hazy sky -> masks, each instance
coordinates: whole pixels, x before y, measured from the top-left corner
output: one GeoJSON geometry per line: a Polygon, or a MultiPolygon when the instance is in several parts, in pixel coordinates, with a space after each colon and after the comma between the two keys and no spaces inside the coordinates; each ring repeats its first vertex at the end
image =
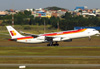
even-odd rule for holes
{"type": "Polygon", "coordinates": [[[65,8],[71,10],[75,8],[77,6],[86,6],[90,9],[95,8],[100,8],[100,0],[0,0],[0,10],[2,11],[7,9],[11,9],[18,10],[30,8],[36,8],[34,9],[38,8],[42,8],[54,6],[65,8]]]}

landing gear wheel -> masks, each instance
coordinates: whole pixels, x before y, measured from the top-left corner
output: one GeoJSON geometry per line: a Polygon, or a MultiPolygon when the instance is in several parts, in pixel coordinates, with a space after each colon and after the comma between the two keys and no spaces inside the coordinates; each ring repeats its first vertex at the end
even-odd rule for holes
{"type": "Polygon", "coordinates": [[[50,44],[47,44],[47,46],[50,46],[50,44]]]}
{"type": "Polygon", "coordinates": [[[46,45],[48,46],[53,46],[53,42],[50,42],[51,43],[46,45]]]}
{"type": "Polygon", "coordinates": [[[56,46],[59,46],[59,44],[56,44],[56,46]]]}
{"type": "Polygon", "coordinates": [[[53,44],[53,46],[56,46],[56,44],[53,44]]]}
{"type": "Polygon", "coordinates": [[[59,44],[51,44],[53,45],[47,44],[47,46],[59,46],[59,44]]]}
{"type": "Polygon", "coordinates": [[[59,46],[58,42],[55,42],[56,43],[52,45],[56,46],[59,46]]]}
{"type": "Polygon", "coordinates": [[[59,46],[59,44],[54,44],[54,46],[59,46]]]}
{"type": "Polygon", "coordinates": [[[56,42],[54,45],[53,42],[49,42],[51,43],[46,45],[49,46],[58,46],[60,45],[56,42]]]}

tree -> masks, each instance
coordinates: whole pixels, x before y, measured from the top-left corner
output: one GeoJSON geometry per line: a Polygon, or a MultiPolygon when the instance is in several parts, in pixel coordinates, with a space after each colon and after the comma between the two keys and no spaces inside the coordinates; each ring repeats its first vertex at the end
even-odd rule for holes
{"type": "Polygon", "coordinates": [[[66,16],[63,18],[68,19],[72,18],[72,17],[71,13],[66,12],[65,15],[66,16]]]}
{"type": "Polygon", "coordinates": [[[60,20],[59,17],[54,17],[54,16],[50,18],[50,23],[53,28],[58,28],[57,23],[61,21],[60,20]]]}
{"type": "Polygon", "coordinates": [[[65,8],[61,8],[59,7],[54,6],[52,7],[48,7],[43,9],[54,10],[60,10],[65,8]]]}
{"type": "Polygon", "coordinates": [[[25,10],[24,13],[25,15],[30,16],[31,15],[31,11],[29,11],[25,10]]]}

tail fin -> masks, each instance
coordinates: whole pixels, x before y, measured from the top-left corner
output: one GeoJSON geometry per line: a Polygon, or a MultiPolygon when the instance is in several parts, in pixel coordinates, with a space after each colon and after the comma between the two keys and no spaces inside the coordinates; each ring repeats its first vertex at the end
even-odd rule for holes
{"type": "Polygon", "coordinates": [[[16,38],[25,37],[19,33],[11,26],[6,26],[9,33],[12,39],[16,38]]]}

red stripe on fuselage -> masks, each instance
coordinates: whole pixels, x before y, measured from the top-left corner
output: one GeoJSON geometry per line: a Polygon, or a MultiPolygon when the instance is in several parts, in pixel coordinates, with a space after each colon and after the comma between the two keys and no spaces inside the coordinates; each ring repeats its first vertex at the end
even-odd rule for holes
{"type": "Polygon", "coordinates": [[[25,37],[17,38],[17,40],[21,40],[28,39],[33,39],[35,37],[27,36],[29,37],[25,37]]]}
{"type": "Polygon", "coordinates": [[[56,33],[44,34],[41,36],[53,36],[60,35],[69,34],[82,32],[86,30],[87,29],[81,29],[77,30],[71,31],[60,32],[56,33]]]}

